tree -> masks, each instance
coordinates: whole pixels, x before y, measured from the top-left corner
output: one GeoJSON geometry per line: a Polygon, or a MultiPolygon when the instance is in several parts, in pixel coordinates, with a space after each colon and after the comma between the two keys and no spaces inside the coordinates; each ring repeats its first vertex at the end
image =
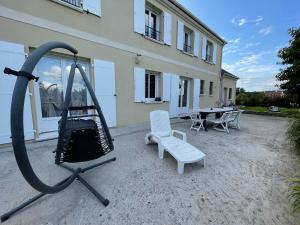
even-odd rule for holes
{"type": "Polygon", "coordinates": [[[279,87],[286,92],[287,97],[291,99],[294,103],[300,104],[300,28],[292,28],[288,31],[292,39],[289,42],[289,46],[282,49],[278,52],[278,57],[282,58],[280,63],[286,67],[280,70],[280,73],[276,75],[277,80],[282,82],[279,87]]]}
{"type": "Polygon", "coordinates": [[[246,92],[244,88],[241,88],[237,87],[236,90],[236,95],[239,95],[241,93],[245,93],[246,92]]]}

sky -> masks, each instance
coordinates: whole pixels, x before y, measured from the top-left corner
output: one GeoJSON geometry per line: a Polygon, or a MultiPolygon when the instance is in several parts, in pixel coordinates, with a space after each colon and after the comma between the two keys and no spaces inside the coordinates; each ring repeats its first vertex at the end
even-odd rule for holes
{"type": "Polygon", "coordinates": [[[224,38],[228,43],[224,48],[223,53],[223,68],[227,70],[240,78],[236,87],[241,87],[246,89],[246,91],[254,91],[275,90],[279,88],[274,85],[279,84],[275,77],[282,65],[278,64],[280,60],[277,55],[279,49],[287,46],[290,39],[288,33],[288,29],[292,27],[300,27],[300,0],[219,0],[176,0],[201,20],[220,36],[224,38]]]}

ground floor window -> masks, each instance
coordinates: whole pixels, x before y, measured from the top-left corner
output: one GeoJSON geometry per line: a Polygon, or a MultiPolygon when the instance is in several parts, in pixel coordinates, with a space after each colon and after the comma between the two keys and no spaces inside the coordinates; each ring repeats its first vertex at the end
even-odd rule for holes
{"type": "Polygon", "coordinates": [[[204,95],[205,93],[205,80],[201,80],[200,83],[200,95],[204,95]]]}
{"type": "Polygon", "coordinates": [[[211,82],[210,81],[209,91],[209,95],[213,95],[213,84],[215,83],[211,82]]]}
{"type": "Polygon", "coordinates": [[[152,71],[148,70],[146,70],[145,75],[145,98],[148,99],[154,99],[158,97],[159,97],[159,79],[160,75],[159,72],[152,71]]]}
{"type": "Polygon", "coordinates": [[[229,97],[228,97],[231,101],[232,97],[232,88],[229,88],[229,97]]]}

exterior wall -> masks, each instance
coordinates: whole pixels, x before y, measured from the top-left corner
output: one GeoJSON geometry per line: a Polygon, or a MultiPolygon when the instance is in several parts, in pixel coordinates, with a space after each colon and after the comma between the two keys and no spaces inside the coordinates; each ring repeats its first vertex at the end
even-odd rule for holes
{"type": "MultiPolygon", "coordinates": [[[[116,67],[117,121],[117,126],[148,121],[148,112],[158,109],[169,110],[169,103],[155,104],[134,103],[134,67],[142,67],[147,69],[175,74],[186,77],[204,79],[206,84],[205,95],[200,98],[200,107],[215,106],[219,98],[219,74],[221,67],[222,43],[203,28],[193,22],[186,16],[181,15],[165,1],[148,0],[155,6],[172,14],[172,45],[168,46],[148,40],[133,31],[133,0],[124,0],[120,1],[102,0],[102,16],[100,17],[90,14],[82,13],[48,0],[28,0],[22,4],[19,0],[0,1],[0,26],[2,31],[0,36],[0,40],[18,43],[25,45],[27,50],[31,47],[36,47],[48,41],[62,41],[70,44],[78,49],[80,57],[105,60],[114,62],[116,67]],[[198,58],[183,53],[176,49],[177,31],[177,22],[179,18],[187,27],[200,32],[200,40],[203,34],[218,44],[218,59],[216,65],[204,62],[201,58],[201,52],[198,58]],[[208,96],[209,82],[214,81],[214,96],[208,96]],[[141,54],[139,66],[135,64],[135,58],[137,54],[141,54]]],[[[202,41],[200,41],[199,52],[202,48],[202,41]]],[[[34,110],[34,101],[32,97],[32,105],[34,110]]]]}
{"type": "Polygon", "coordinates": [[[229,92],[229,88],[232,88],[232,98],[231,100],[234,104],[236,100],[236,80],[229,78],[225,76],[223,80],[223,89],[226,88],[227,88],[228,92],[227,90],[227,99],[230,101],[229,97],[228,99],[229,92]]]}

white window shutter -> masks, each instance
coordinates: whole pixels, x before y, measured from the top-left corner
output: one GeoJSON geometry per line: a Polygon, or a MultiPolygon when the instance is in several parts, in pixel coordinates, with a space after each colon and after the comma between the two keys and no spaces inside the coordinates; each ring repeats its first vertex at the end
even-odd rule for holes
{"type": "Polygon", "coordinates": [[[194,79],[194,84],[193,99],[193,109],[196,109],[200,107],[200,79],[194,79]]]}
{"type": "Polygon", "coordinates": [[[202,50],[202,59],[205,60],[206,60],[206,51],[207,43],[207,39],[204,35],[203,37],[202,50]]]}
{"type": "Polygon", "coordinates": [[[99,103],[107,124],[110,127],[115,127],[116,125],[116,100],[115,77],[115,65],[113,62],[98,60],[99,59],[94,59],[94,76],[95,90],[95,94],[99,103]]]}
{"type": "Polygon", "coordinates": [[[144,35],[145,33],[145,0],[134,0],[134,31],[136,32],[144,35]]]}
{"type": "Polygon", "coordinates": [[[170,101],[171,95],[171,74],[165,73],[163,73],[163,101],[170,101]]]}
{"type": "Polygon", "coordinates": [[[199,39],[200,37],[199,32],[195,31],[194,32],[194,55],[198,57],[199,57],[199,39]]]}
{"type": "Polygon", "coordinates": [[[164,29],[163,27],[164,31],[164,43],[168,45],[172,45],[172,17],[170,13],[166,12],[164,12],[164,29]]]}
{"type": "MultiPolygon", "coordinates": [[[[16,70],[20,70],[25,60],[25,54],[23,45],[9,42],[0,41],[0,102],[2,106],[0,112],[0,144],[9,143],[11,142],[10,109],[11,102],[14,86],[16,81],[16,77],[12,76],[4,75],[3,71],[5,67],[7,67],[16,70]]],[[[34,137],[33,125],[32,118],[32,114],[30,102],[30,96],[27,88],[25,97],[23,118],[24,124],[24,132],[25,140],[33,139],[34,137]]]]}
{"type": "Polygon", "coordinates": [[[177,23],[177,49],[182,50],[183,50],[183,46],[184,40],[183,41],[184,35],[184,26],[183,22],[179,21],[177,23]]]}
{"type": "Polygon", "coordinates": [[[214,43],[213,46],[214,51],[213,52],[213,63],[216,64],[217,64],[218,51],[218,47],[217,44],[214,43]]]}
{"type": "Polygon", "coordinates": [[[101,16],[101,0],[83,0],[83,9],[88,11],[88,12],[96,15],[101,16]]]}
{"type": "Polygon", "coordinates": [[[135,102],[144,102],[145,100],[145,69],[143,68],[136,68],[138,67],[134,68],[134,86],[135,98],[135,102]]]}
{"type": "Polygon", "coordinates": [[[178,102],[179,90],[179,75],[172,75],[171,78],[171,98],[169,106],[170,108],[170,117],[173,117],[171,118],[178,116],[179,112],[178,102]]]}

